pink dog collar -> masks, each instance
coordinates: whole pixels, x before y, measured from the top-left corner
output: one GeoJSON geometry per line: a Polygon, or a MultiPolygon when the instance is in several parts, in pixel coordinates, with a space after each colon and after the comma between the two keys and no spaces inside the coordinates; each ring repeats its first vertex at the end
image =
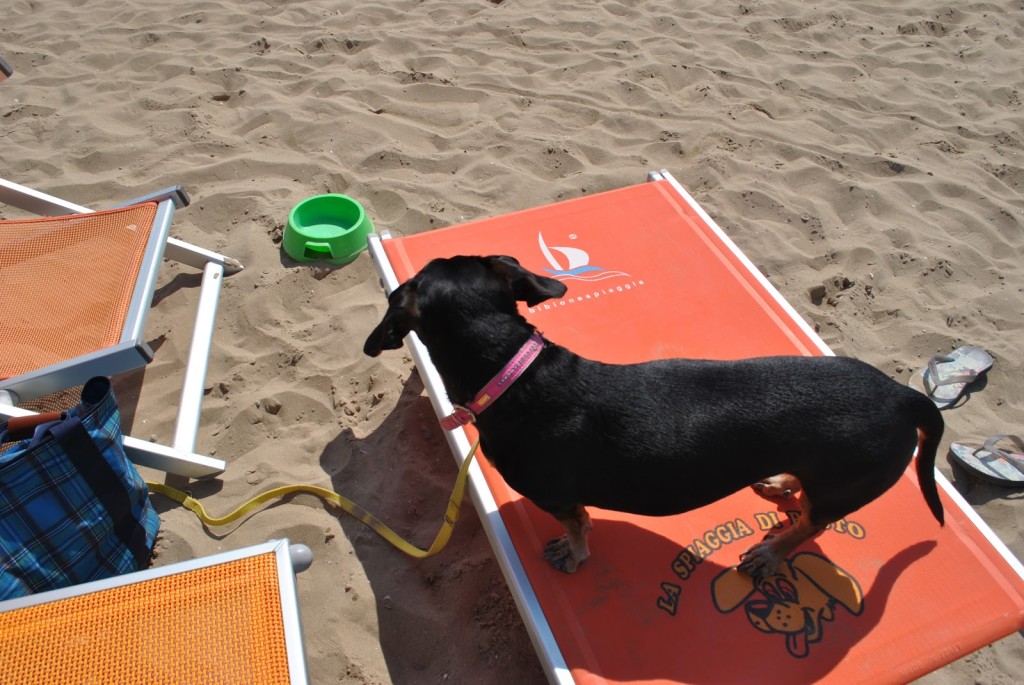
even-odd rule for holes
{"type": "Polygon", "coordinates": [[[496,376],[466,405],[453,405],[453,412],[439,421],[443,429],[452,430],[476,421],[476,416],[508,389],[536,359],[543,348],[545,341],[540,332],[535,332],[530,338],[496,376]]]}

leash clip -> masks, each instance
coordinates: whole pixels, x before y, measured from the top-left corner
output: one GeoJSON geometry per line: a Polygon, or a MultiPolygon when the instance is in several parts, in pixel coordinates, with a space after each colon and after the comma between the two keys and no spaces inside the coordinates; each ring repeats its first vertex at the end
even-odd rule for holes
{"type": "Polygon", "coordinates": [[[453,404],[453,411],[441,421],[442,427],[446,430],[451,430],[475,422],[476,418],[476,414],[465,406],[458,404],[453,404]]]}

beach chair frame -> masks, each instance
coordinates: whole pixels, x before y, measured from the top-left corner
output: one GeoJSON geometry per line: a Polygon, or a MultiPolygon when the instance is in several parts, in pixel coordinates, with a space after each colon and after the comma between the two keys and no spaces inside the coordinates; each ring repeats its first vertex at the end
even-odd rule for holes
{"type": "MultiPolygon", "coordinates": [[[[169,446],[125,436],[125,451],[136,464],[191,478],[209,477],[224,472],[226,461],[194,453],[209,357],[223,277],[243,268],[239,261],[168,236],[174,210],[188,205],[189,197],[181,187],[177,186],[133,200],[121,207],[156,201],[157,209],[119,343],[107,348],[0,381],[0,417],[24,416],[33,413],[14,405],[82,384],[95,375],[111,376],[144,366],[153,359],[153,351],[143,338],[146,318],[153,298],[159,267],[165,257],[203,271],[194,326],[185,369],[173,438],[169,446]]],[[[93,210],[0,178],[0,202],[39,216],[88,215],[93,210]]]]}
{"type": "MultiPolygon", "coordinates": [[[[301,685],[308,682],[308,672],[302,633],[297,587],[295,575],[307,569],[312,562],[312,554],[307,546],[290,544],[288,539],[280,539],[226,552],[177,563],[0,602],[0,614],[90,595],[121,587],[148,582],[264,555],[273,555],[279,596],[281,627],[287,658],[287,667],[290,685],[301,685]]],[[[198,644],[172,645],[166,648],[180,655],[180,659],[168,662],[168,669],[177,669],[179,664],[188,662],[189,656],[208,645],[198,644]]],[[[124,641],[131,640],[134,633],[131,625],[119,626],[118,633],[126,652],[132,653],[137,645],[124,641]]],[[[195,611],[202,615],[206,607],[196,606],[195,611]]],[[[237,626],[223,625],[224,630],[233,630],[237,626]]],[[[262,655],[254,652],[251,659],[260,659],[262,655]]],[[[55,635],[55,648],[61,644],[55,635]]],[[[111,620],[118,621],[118,616],[112,616],[111,620]]],[[[60,674],[54,674],[57,681],[60,674]]],[[[9,646],[16,648],[16,643],[9,646]]]]}

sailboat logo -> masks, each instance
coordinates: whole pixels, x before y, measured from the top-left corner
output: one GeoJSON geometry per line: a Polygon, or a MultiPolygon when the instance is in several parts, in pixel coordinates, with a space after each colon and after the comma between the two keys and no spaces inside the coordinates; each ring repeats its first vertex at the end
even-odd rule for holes
{"type": "Polygon", "coordinates": [[[577,280],[589,282],[593,282],[620,276],[629,276],[625,273],[620,271],[611,271],[598,266],[589,264],[590,256],[586,251],[573,247],[548,246],[545,242],[542,234],[538,232],[538,241],[541,252],[552,268],[546,270],[559,280],[577,280]],[[559,253],[560,259],[556,257],[555,252],[559,253]]]}

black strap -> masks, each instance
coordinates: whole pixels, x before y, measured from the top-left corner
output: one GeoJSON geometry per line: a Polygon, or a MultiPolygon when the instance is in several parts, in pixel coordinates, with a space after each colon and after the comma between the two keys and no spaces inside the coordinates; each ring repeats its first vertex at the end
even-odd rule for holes
{"type": "Polygon", "coordinates": [[[123,481],[104,457],[77,416],[70,416],[50,430],[80,474],[95,494],[114,525],[114,532],[132,554],[138,568],[145,568],[149,563],[150,551],[146,543],[146,530],[132,513],[132,501],[123,481]]]}

